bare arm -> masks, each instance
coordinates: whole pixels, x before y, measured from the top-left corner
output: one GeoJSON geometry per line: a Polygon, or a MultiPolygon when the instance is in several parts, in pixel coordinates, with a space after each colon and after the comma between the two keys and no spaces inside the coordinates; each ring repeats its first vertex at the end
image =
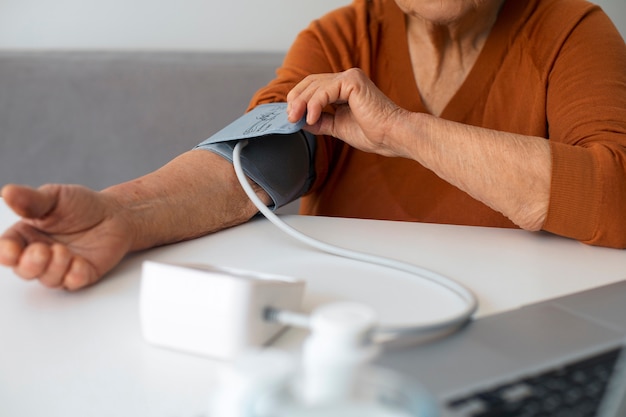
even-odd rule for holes
{"type": "Polygon", "coordinates": [[[402,128],[397,128],[399,139],[409,137],[412,131],[415,138],[404,148],[408,155],[433,171],[439,176],[488,206],[502,213],[523,229],[535,231],[541,229],[547,216],[549,200],[551,169],[551,161],[549,145],[546,139],[501,132],[451,122],[424,114],[409,114],[403,120],[402,128]]]}
{"type": "MultiPolygon", "coordinates": [[[[133,235],[131,250],[138,250],[160,245],[194,238],[245,222],[258,212],[243,191],[236,177],[231,163],[212,152],[201,150],[194,150],[181,155],[158,170],[144,177],[106,189],[102,192],[112,196],[123,206],[133,230],[133,235]]],[[[270,203],[269,197],[257,186],[256,191],[266,203],[270,203]]]]}
{"type": "Polygon", "coordinates": [[[288,97],[290,121],[296,120],[307,111],[308,130],[315,134],[327,134],[341,139],[353,146],[362,150],[388,156],[411,158],[430,169],[442,178],[496,210],[501,212],[519,226],[529,230],[539,230],[546,218],[549,200],[551,169],[551,158],[548,143],[544,138],[522,136],[464,125],[440,119],[426,114],[412,113],[399,108],[380,92],[361,70],[353,69],[337,74],[324,74],[309,76],[294,88],[288,97]],[[330,104],[337,106],[334,114],[323,113],[322,109],[330,104]]]}
{"type": "MultiPolygon", "coordinates": [[[[198,150],[185,153],[158,170],[141,178],[96,192],[80,186],[62,185],[48,185],[35,189],[11,185],[2,188],[4,201],[23,219],[0,236],[0,264],[13,268],[16,274],[25,279],[38,279],[46,286],[74,290],[96,282],[119,262],[128,252],[193,238],[244,222],[255,214],[256,210],[242,191],[237,181],[231,164],[219,156],[207,151],[198,150]]],[[[269,202],[268,196],[260,190],[261,199],[269,202]]]]}

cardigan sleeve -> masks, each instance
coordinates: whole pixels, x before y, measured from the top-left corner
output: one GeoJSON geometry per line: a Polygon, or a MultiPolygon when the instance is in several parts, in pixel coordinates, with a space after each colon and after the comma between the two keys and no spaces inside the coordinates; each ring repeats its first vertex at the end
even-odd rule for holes
{"type": "Polygon", "coordinates": [[[552,156],[552,177],[549,209],[544,229],[551,232],[576,239],[589,244],[622,248],[626,247],[626,45],[611,21],[599,8],[595,7],[587,11],[567,34],[556,55],[548,80],[547,110],[549,134],[552,156]]]}

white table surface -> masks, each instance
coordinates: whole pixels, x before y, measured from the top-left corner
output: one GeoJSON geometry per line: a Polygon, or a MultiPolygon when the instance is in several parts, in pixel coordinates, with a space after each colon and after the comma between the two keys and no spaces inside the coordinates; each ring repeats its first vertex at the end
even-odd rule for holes
{"type": "MultiPolygon", "coordinates": [[[[368,303],[377,309],[384,322],[426,321],[449,314],[458,306],[457,301],[444,291],[401,273],[342,259],[316,252],[291,239],[263,218],[214,235],[129,256],[99,284],[75,293],[47,289],[35,282],[22,281],[6,268],[0,268],[0,416],[31,417],[117,416],[194,417],[206,416],[207,400],[215,381],[216,361],[151,346],[142,339],[138,313],[138,301],[141,262],[146,260],[216,264],[299,277],[308,281],[305,310],[332,300],[347,299],[368,303]]],[[[300,216],[283,216],[297,229],[331,243],[411,262],[449,276],[471,288],[481,301],[478,315],[491,314],[534,302],[626,279],[626,251],[594,247],[547,234],[503,229],[300,216]]],[[[306,333],[291,328],[273,346],[296,352],[306,333]]],[[[17,220],[0,199],[0,231],[17,220]]]]}

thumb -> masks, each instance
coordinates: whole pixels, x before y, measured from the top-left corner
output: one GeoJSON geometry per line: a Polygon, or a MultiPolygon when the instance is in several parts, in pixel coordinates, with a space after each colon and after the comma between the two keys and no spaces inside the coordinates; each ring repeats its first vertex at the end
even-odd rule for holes
{"type": "Polygon", "coordinates": [[[58,189],[52,185],[46,185],[36,189],[26,186],[10,184],[4,186],[0,194],[8,206],[18,215],[23,218],[32,219],[39,219],[45,217],[54,207],[57,201],[58,189]]]}

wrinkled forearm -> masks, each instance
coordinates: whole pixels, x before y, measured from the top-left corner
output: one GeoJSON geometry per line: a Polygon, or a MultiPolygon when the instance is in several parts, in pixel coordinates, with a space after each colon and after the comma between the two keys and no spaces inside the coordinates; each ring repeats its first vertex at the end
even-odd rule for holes
{"type": "Polygon", "coordinates": [[[386,146],[392,146],[398,155],[415,159],[444,179],[490,207],[502,213],[523,229],[538,230],[542,228],[548,211],[550,195],[551,165],[550,148],[546,139],[495,131],[448,121],[425,114],[402,112],[391,128],[386,146]]]}
{"type": "MultiPolygon", "coordinates": [[[[125,218],[131,240],[131,250],[135,251],[151,247],[190,239],[245,222],[258,212],[243,191],[235,175],[232,165],[221,157],[208,151],[194,150],[181,155],[158,170],[137,179],[105,189],[103,192],[115,198],[119,205],[121,215],[125,218]]],[[[269,202],[267,195],[256,187],[258,193],[265,202],[269,202]]]]}

